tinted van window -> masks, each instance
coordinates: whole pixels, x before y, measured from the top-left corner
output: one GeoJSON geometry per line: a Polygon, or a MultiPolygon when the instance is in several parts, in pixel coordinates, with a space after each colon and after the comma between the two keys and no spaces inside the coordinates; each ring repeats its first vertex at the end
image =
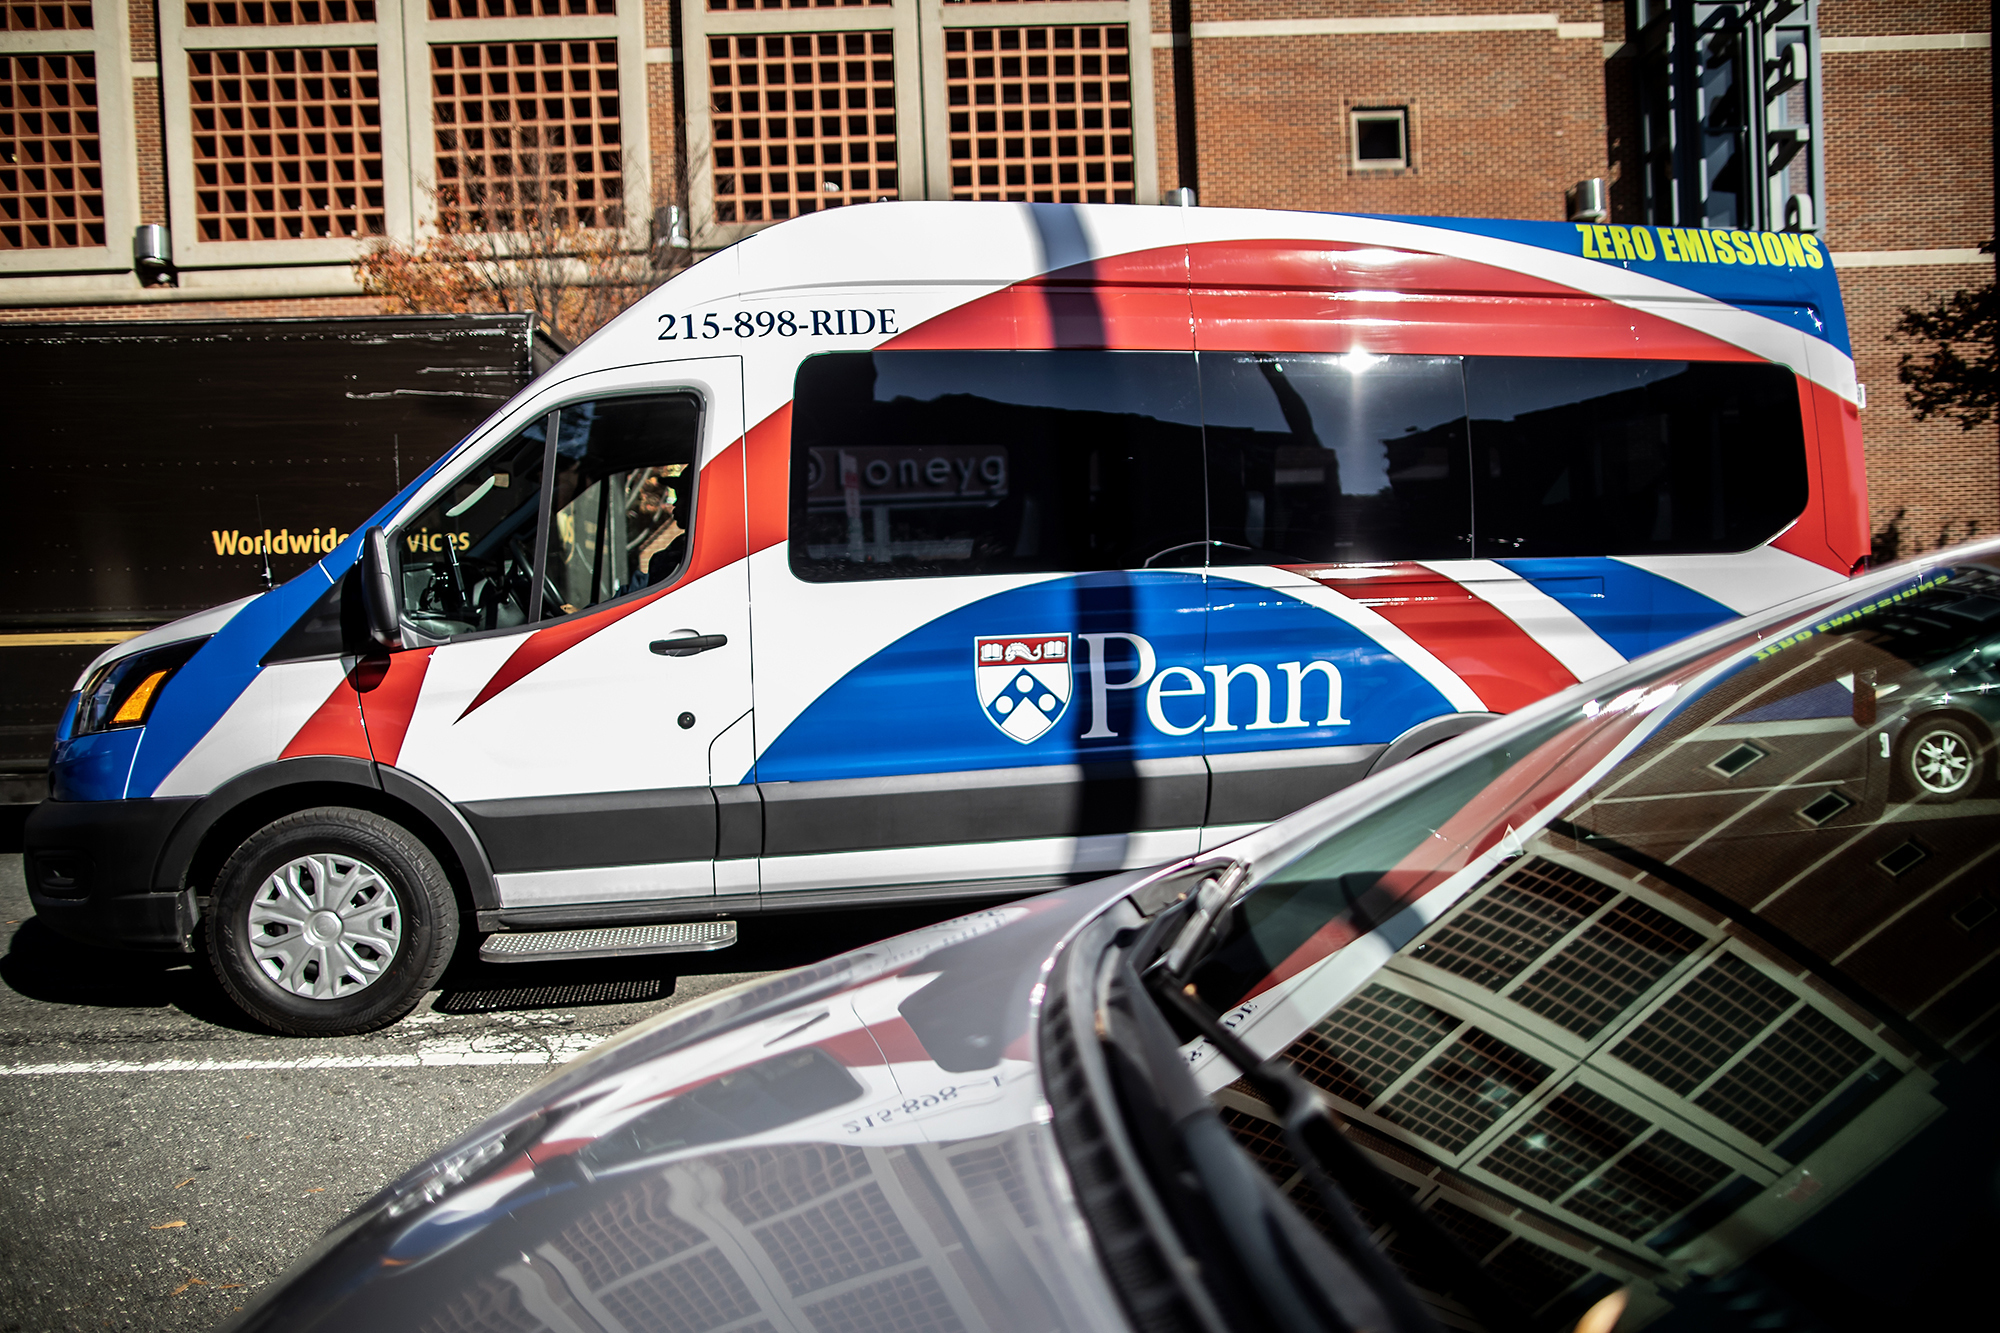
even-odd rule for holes
{"type": "Polygon", "coordinates": [[[1624,555],[1739,551],[1772,537],[1800,514],[1809,494],[1796,377],[1786,367],[1757,363],[1478,357],[1465,359],[1477,520],[1477,555],[1483,557],[1624,555]]]}
{"type": "Polygon", "coordinates": [[[1200,357],[1216,563],[1347,562],[1467,557],[1473,528],[1460,357],[1221,353],[1200,357]]]}
{"type": "Polygon", "coordinates": [[[824,354],[804,361],[796,381],[793,426],[790,563],[808,581],[1134,568],[1148,564],[1199,564],[1204,531],[1202,449],[1194,358],[1178,353],[1073,351],[986,352],[892,351],[824,354]]]}

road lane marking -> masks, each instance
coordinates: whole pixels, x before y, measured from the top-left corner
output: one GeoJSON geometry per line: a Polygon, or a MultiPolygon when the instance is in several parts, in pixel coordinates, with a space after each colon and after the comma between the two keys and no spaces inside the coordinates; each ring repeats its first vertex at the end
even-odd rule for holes
{"type": "Polygon", "coordinates": [[[541,1046],[511,1049],[480,1049],[475,1039],[440,1039],[422,1042],[416,1051],[360,1055],[339,1055],[262,1059],[171,1059],[146,1061],[100,1060],[0,1066],[0,1077],[51,1076],[73,1074],[191,1073],[279,1070],[424,1068],[487,1065],[548,1065],[566,1062],[604,1039],[598,1034],[567,1033],[541,1046]]]}

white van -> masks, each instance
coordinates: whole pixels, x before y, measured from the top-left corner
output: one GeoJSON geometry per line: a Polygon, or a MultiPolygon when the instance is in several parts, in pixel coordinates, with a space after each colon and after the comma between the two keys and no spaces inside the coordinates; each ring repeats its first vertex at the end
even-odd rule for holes
{"type": "Polygon", "coordinates": [[[207,951],[244,1010],[286,1032],[357,1032],[401,1016],[437,978],[462,929],[480,932],[486,957],[522,959],[720,947],[743,913],[1024,894],[1223,842],[1472,725],[1716,622],[1846,578],[1866,556],[1868,532],[1854,376],[1833,269],[1813,236],[1166,208],[903,203],[836,210],[776,226],[674,278],[569,355],[294,581],[121,643],[86,670],[59,728],[50,798],[28,823],[29,884],[39,915],[59,930],[98,943],[207,951]]]}

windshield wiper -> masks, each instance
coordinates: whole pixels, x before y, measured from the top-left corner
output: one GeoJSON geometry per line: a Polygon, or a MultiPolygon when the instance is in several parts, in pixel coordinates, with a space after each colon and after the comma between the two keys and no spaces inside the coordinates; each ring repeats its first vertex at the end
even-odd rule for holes
{"type": "Polygon", "coordinates": [[[1177,976],[1190,972],[1190,962],[1205,956],[1213,941],[1215,923],[1248,878],[1248,867],[1240,861],[1230,861],[1216,873],[1203,878],[1196,889],[1190,914],[1166,950],[1162,964],[1177,976]]]}
{"type": "Polygon", "coordinates": [[[1191,1281],[1185,1287],[1191,1309],[1214,1311],[1200,1321],[1211,1329],[1260,1329],[1283,1333],[1441,1333],[1438,1326],[1397,1276],[1384,1286],[1377,1269],[1359,1263],[1309,1222],[1237,1143],[1213,1104],[1196,1086],[1181,1057],[1179,1036],[1133,966],[1134,956],[1152,957],[1141,931],[1132,931],[1110,954],[1096,984],[1100,998],[1095,1017],[1105,1069],[1141,1178],[1150,1184],[1191,1281]]]}
{"type": "Polygon", "coordinates": [[[1338,1246],[1367,1276],[1404,1326],[1424,1328],[1436,1325],[1347,1202],[1348,1194],[1389,1225],[1416,1255],[1437,1286],[1460,1299],[1492,1333],[1530,1333],[1538,1327],[1531,1313],[1506,1291],[1349,1138],[1323,1095],[1279,1057],[1261,1059],[1197,997],[1185,971],[1172,966],[1174,958],[1198,965],[1221,909],[1243,878],[1225,888],[1221,882],[1243,868],[1234,863],[1223,876],[1205,881],[1197,892],[1191,915],[1160,962],[1145,971],[1143,981],[1153,996],[1208,1040],[1276,1112],[1287,1146],[1330,1219],[1338,1246]],[[1211,910],[1203,911],[1204,891],[1213,887],[1211,910]]]}

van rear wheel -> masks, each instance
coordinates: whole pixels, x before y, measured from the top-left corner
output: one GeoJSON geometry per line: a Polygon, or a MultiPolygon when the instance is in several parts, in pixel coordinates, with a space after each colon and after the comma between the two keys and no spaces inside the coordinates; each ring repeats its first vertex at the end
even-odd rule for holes
{"type": "Polygon", "coordinates": [[[385,1026],[411,1011],[437,979],[451,955],[458,935],[457,905],[441,865],[419,839],[390,820],[366,811],[326,806],[289,815],[259,829],[231,855],[219,874],[206,917],[210,961],[229,996],[255,1020],[281,1032],[311,1036],[349,1035],[385,1026]]]}

